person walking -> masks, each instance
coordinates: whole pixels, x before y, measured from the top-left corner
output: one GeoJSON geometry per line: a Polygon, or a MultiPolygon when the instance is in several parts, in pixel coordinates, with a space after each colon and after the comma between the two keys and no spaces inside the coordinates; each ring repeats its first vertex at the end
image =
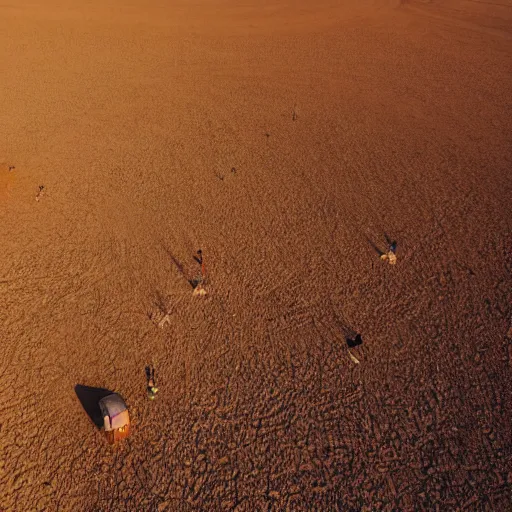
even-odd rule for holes
{"type": "Polygon", "coordinates": [[[147,385],[147,390],[148,398],[153,401],[156,397],[157,392],[158,394],[158,387],[156,387],[155,378],[155,371],[153,367],[146,367],[147,385]]]}

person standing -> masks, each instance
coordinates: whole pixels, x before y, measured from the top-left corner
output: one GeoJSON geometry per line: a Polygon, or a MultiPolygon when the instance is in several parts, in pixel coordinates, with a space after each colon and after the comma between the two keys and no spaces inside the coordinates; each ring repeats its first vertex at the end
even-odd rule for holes
{"type": "Polygon", "coordinates": [[[158,387],[156,387],[155,376],[155,371],[153,367],[146,367],[147,385],[147,390],[148,398],[153,401],[156,397],[157,392],[158,394],[158,387]]]}

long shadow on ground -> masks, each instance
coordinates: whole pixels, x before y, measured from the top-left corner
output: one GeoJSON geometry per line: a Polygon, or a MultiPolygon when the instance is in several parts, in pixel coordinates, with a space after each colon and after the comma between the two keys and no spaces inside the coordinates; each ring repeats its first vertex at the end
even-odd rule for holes
{"type": "Polygon", "coordinates": [[[86,412],[91,420],[99,430],[103,425],[103,419],[98,402],[103,398],[113,393],[114,392],[104,388],[99,388],[80,385],[76,385],[74,389],[77,396],[86,412]]]}

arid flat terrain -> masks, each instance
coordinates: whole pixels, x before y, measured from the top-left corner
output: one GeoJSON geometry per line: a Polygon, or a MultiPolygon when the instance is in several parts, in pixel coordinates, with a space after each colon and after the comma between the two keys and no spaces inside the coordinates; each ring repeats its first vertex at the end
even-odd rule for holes
{"type": "Polygon", "coordinates": [[[440,0],[425,1],[333,0],[8,0],[0,4],[0,511],[94,511],[508,511],[511,503],[512,461],[512,1],[440,0]],[[76,385],[116,390],[126,400],[132,420],[132,436],[111,448],[77,399],[76,385]],[[191,283],[202,270],[193,257],[202,248],[206,296],[194,296],[191,283]],[[153,364],[159,392],[153,402],[146,395],[145,366],[153,364]],[[396,266],[378,258],[392,240],[397,242],[396,266]],[[363,344],[349,351],[345,337],[362,333],[363,344]]]}

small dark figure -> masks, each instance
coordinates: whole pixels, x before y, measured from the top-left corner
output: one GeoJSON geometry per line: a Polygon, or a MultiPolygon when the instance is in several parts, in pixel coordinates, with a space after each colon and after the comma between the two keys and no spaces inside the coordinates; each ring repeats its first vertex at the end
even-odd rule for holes
{"type": "Polygon", "coordinates": [[[392,252],[394,254],[396,254],[397,243],[398,242],[394,241],[390,244],[389,251],[392,252]]]}
{"type": "Polygon", "coordinates": [[[150,400],[154,400],[158,392],[158,388],[156,386],[155,379],[155,375],[154,377],[155,371],[153,367],[147,366],[145,370],[146,370],[147,384],[147,391],[148,397],[150,400]]]}
{"type": "Polygon", "coordinates": [[[36,196],[36,201],[39,201],[43,196],[45,192],[45,186],[43,185],[39,185],[39,191],[36,196]]]}
{"type": "Polygon", "coordinates": [[[204,287],[206,283],[206,273],[205,264],[202,253],[201,248],[197,252],[197,256],[194,256],[195,261],[200,264],[201,268],[201,275],[194,279],[189,281],[194,289],[193,294],[195,296],[205,296],[207,293],[204,287]]]}
{"type": "Polygon", "coordinates": [[[362,344],[363,343],[361,334],[357,334],[355,337],[356,338],[351,338],[347,337],[346,340],[347,344],[349,348],[354,348],[362,344]]]}

